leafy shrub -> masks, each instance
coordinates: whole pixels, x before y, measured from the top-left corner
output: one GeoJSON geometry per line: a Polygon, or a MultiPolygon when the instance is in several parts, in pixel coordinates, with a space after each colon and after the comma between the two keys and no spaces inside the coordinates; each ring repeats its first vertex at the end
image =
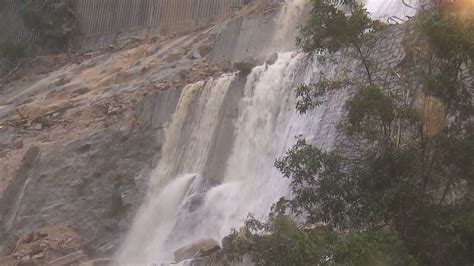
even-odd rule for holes
{"type": "MultiPolygon", "coordinates": [[[[369,82],[356,85],[357,90],[346,103],[347,117],[341,123],[351,141],[351,155],[337,150],[327,152],[309,143],[300,135],[296,143],[275,165],[285,177],[291,179],[292,199],[281,199],[265,221],[258,221],[251,217],[245,225],[253,234],[242,237],[235,232],[228,237],[224,251],[230,259],[247,254],[259,265],[473,265],[474,259],[474,189],[474,137],[472,96],[472,78],[474,71],[474,17],[463,17],[456,13],[439,10],[426,12],[417,17],[417,46],[411,47],[416,69],[424,87],[406,85],[408,90],[416,95],[416,103],[412,104],[406,99],[388,92],[392,87],[379,87],[371,82],[369,64],[365,64],[369,82]],[[303,222],[302,227],[286,212],[287,208],[303,222]]],[[[332,0],[312,0],[313,6],[309,21],[302,29],[298,44],[307,52],[330,52],[349,47],[359,51],[364,47],[371,48],[375,26],[361,6],[354,5],[350,16],[336,8],[332,0]]],[[[297,110],[303,114],[321,104],[325,93],[348,83],[335,80],[324,80],[316,84],[302,85],[297,90],[297,110]]],[[[367,62],[367,53],[358,53],[361,60],[367,62]]]]}
{"type": "Polygon", "coordinates": [[[416,265],[414,258],[409,255],[397,233],[391,232],[378,232],[370,230],[359,230],[346,235],[338,234],[329,227],[321,225],[314,228],[299,228],[292,218],[282,213],[271,213],[269,217],[265,222],[261,222],[250,216],[246,221],[246,229],[248,233],[244,235],[234,232],[223,240],[223,249],[228,262],[240,261],[244,255],[249,255],[256,265],[355,265],[359,266],[372,265],[416,265]]]}
{"type": "Polygon", "coordinates": [[[21,14],[26,25],[35,31],[39,33],[42,38],[48,41],[52,41],[59,46],[64,46],[70,38],[77,28],[77,22],[71,0],[22,0],[21,10],[21,14]]]}
{"type": "Polygon", "coordinates": [[[11,62],[15,62],[20,59],[25,57],[27,54],[27,46],[24,42],[16,41],[5,41],[0,43],[0,57],[6,59],[11,62]]]}

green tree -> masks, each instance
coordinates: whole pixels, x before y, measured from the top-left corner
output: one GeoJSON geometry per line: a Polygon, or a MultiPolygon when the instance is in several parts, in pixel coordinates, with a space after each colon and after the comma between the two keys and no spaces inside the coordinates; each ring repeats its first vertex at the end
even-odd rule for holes
{"type": "Polygon", "coordinates": [[[371,19],[367,11],[363,6],[354,1],[311,0],[312,7],[309,19],[300,30],[300,37],[297,38],[297,45],[302,48],[305,52],[317,53],[321,54],[327,51],[334,52],[344,48],[350,48],[355,50],[357,58],[361,60],[366,72],[369,83],[372,83],[372,61],[369,53],[370,49],[375,43],[375,38],[373,34],[376,30],[380,28],[381,24],[371,19]],[[337,3],[350,4],[351,8],[348,14],[338,7],[337,3]]]}
{"type": "MultiPolygon", "coordinates": [[[[414,59],[423,88],[420,92],[417,87],[409,88],[414,99],[408,100],[386,92],[391,88],[380,88],[371,83],[355,85],[356,93],[346,102],[347,116],[342,123],[349,138],[357,149],[347,151],[341,150],[327,152],[309,143],[301,136],[297,138],[297,142],[275,165],[291,183],[293,198],[280,200],[270,218],[264,223],[252,221],[257,227],[247,227],[255,233],[244,248],[245,252],[257,258],[260,265],[274,265],[276,256],[289,259],[293,249],[284,245],[298,246],[303,245],[304,254],[296,253],[301,265],[472,265],[474,261],[474,206],[473,198],[474,166],[474,135],[472,97],[473,86],[472,81],[474,38],[474,19],[443,11],[431,11],[420,15],[417,22],[418,30],[414,59]],[[287,235],[284,242],[272,238],[281,233],[280,224],[279,216],[284,216],[284,221],[293,220],[284,214],[287,208],[305,224],[320,224],[308,232],[295,225],[291,227],[298,232],[287,235]],[[317,246],[313,241],[290,242],[299,239],[312,239],[312,234],[320,236],[317,246]],[[276,254],[270,252],[276,243],[285,243],[275,250],[276,254]],[[314,256],[306,257],[307,252],[314,256]]],[[[337,88],[339,81],[326,81],[317,85],[324,90],[314,90],[308,86],[298,88],[298,109],[303,113],[321,104],[320,98],[326,88],[337,88]]],[[[327,36],[316,30],[315,36],[327,36]]],[[[317,44],[312,49],[319,49],[317,44]]]]}
{"type": "Polygon", "coordinates": [[[19,59],[24,58],[27,54],[27,46],[25,43],[18,41],[5,41],[0,43],[0,58],[4,58],[10,62],[10,63],[14,63],[18,61],[19,59]]]}
{"type": "Polygon", "coordinates": [[[21,14],[26,25],[40,34],[40,35],[45,41],[50,42],[61,48],[68,44],[69,40],[77,29],[77,22],[75,14],[73,10],[73,4],[71,0],[21,0],[21,14]]]}
{"type": "Polygon", "coordinates": [[[283,214],[283,209],[279,212],[271,212],[268,219],[263,223],[250,215],[246,221],[247,234],[239,233],[235,230],[223,240],[223,250],[229,262],[241,260],[244,255],[250,255],[256,265],[358,265],[362,266],[369,265],[415,265],[415,261],[407,252],[402,242],[395,232],[376,232],[367,230],[357,231],[344,235],[337,234],[330,226],[321,225],[316,228],[298,226],[290,216],[283,214]]]}

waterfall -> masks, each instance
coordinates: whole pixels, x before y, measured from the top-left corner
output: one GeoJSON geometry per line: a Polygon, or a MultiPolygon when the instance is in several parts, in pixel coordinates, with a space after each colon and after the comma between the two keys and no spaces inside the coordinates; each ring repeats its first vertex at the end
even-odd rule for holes
{"type": "Polygon", "coordinates": [[[277,22],[278,28],[275,33],[273,38],[269,45],[270,49],[276,51],[288,51],[295,50],[295,41],[298,35],[298,24],[302,21],[299,19],[304,13],[304,8],[307,0],[287,0],[278,15],[277,22]]]}
{"type": "Polygon", "coordinates": [[[395,23],[393,22],[399,23],[405,21],[407,17],[411,17],[415,15],[420,4],[420,0],[365,0],[365,6],[373,18],[381,20],[384,22],[395,23]]]}
{"type": "Polygon", "coordinates": [[[176,111],[173,115],[171,124],[165,131],[165,143],[163,149],[163,155],[156,173],[152,179],[151,188],[159,188],[164,183],[184,170],[191,173],[195,173],[203,171],[212,142],[214,140],[219,121],[218,120],[219,110],[223,104],[224,97],[228,91],[229,87],[235,76],[233,75],[224,75],[217,79],[211,79],[205,83],[203,81],[190,85],[185,88],[179,101],[176,111]]]}
{"type": "Polygon", "coordinates": [[[147,198],[136,215],[135,220],[119,255],[118,262],[152,262],[167,255],[157,252],[166,250],[164,245],[176,221],[177,212],[182,203],[183,199],[197,177],[198,173],[203,172],[212,141],[216,135],[218,124],[218,116],[219,110],[223,103],[224,98],[235,75],[225,75],[217,79],[211,79],[207,82],[199,82],[185,87],[179,101],[171,123],[165,132],[165,143],[163,149],[163,155],[156,170],[151,176],[150,187],[147,198]]]}
{"type": "Polygon", "coordinates": [[[309,137],[315,142],[327,149],[332,147],[335,139],[337,122],[340,118],[347,93],[342,91],[329,95],[326,103],[306,116],[300,116],[295,109],[295,101],[294,88],[298,82],[309,81],[314,71],[313,66],[306,61],[305,55],[292,52],[280,53],[274,64],[255,67],[249,75],[244,88],[244,94],[239,106],[239,116],[235,122],[235,141],[221,183],[211,188],[202,185],[207,180],[202,175],[205,159],[209,157],[209,147],[217,122],[217,110],[234,76],[225,76],[210,82],[205,86],[199,83],[188,86],[184,91],[175,114],[166,134],[165,153],[153,178],[158,178],[160,182],[153,181],[151,186],[157,186],[138,214],[128,238],[125,242],[118,258],[120,262],[138,263],[172,261],[172,252],[177,248],[196,240],[211,237],[219,240],[229,233],[231,229],[240,227],[248,213],[252,213],[259,218],[264,218],[270,208],[280,197],[289,195],[289,184],[273,166],[275,160],[280,156],[294,143],[296,135],[302,134],[309,137]],[[184,123],[197,112],[201,113],[183,133],[184,123]],[[197,101],[201,107],[192,106],[192,101],[197,101]],[[170,182],[166,175],[174,175],[170,182]],[[204,91],[200,96],[195,94],[200,90],[204,91]]]}
{"type": "MultiPolygon", "coordinates": [[[[183,91],[170,125],[166,130],[162,157],[150,183],[150,190],[136,217],[131,229],[116,257],[120,263],[130,264],[173,261],[173,250],[195,241],[209,237],[220,240],[233,229],[241,227],[247,214],[251,213],[260,219],[264,219],[273,204],[282,196],[290,196],[289,181],[282,176],[274,166],[275,160],[294,144],[296,135],[304,135],[311,142],[326,150],[334,149],[337,133],[337,125],[344,113],[344,105],[349,93],[345,88],[328,94],[323,104],[305,115],[299,115],[295,109],[295,87],[302,82],[309,82],[318,78],[320,65],[301,53],[290,51],[279,53],[276,61],[253,68],[242,87],[232,88],[232,83],[238,79],[238,74],[224,75],[218,78],[189,85],[183,91]],[[219,114],[226,104],[226,96],[231,89],[241,89],[243,94],[238,105],[238,116],[233,122],[233,143],[226,161],[225,168],[218,180],[211,180],[203,174],[212,154],[220,123],[219,114]]],[[[305,0],[294,0],[282,11],[278,20],[282,25],[270,42],[278,50],[283,51],[285,36],[294,36],[295,18],[300,14],[305,0]]],[[[373,11],[391,7],[397,0],[386,1],[368,0],[369,9],[373,11]]],[[[397,7],[391,11],[398,12],[401,8],[397,7]]]]}

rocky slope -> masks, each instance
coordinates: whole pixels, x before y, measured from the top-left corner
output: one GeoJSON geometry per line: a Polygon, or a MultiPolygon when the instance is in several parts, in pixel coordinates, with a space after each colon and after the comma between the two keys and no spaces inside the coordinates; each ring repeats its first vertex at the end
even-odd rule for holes
{"type": "MultiPolygon", "coordinates": [[[[244,43],[235,43],[230,39],[242,32],[250,36],[256,34],[243,29],[251,25],[274,26],[275,8],[257,3],[237,13],[230,22],[220,22],[215,26],[174,39],[139,42],[125,48],[111,51],[99,51],[68,57],[64,55],[45,57],[24,62],[22,67],[4,77],[1,89],[0,110],[0,225],[0,249],[5,256],[19,236],[44,226],[62,224],[76,226],[83,240],[83,245],[90,256],[109,255],[116,247],[119,238],[129,227],[132,219],[145,194],[150,172],[159,160],[163,143],[163,129],[168,124],[180,96],[180,89],[185,85],[235,70],[234,66],[258,53],[242,53],[244,43]],[[242,54],[228,58],[232,49],[242,54]]],[[[261,53],[250,62],[250,67],[270,56],[270,50],[267,54],[261,53]]]]}

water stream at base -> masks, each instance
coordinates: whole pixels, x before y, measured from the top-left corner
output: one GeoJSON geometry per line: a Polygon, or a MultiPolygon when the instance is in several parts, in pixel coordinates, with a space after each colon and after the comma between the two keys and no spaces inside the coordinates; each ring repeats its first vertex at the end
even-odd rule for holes
{"type": "MultiPolygon", "coordinates": [[[[344,112],[344,104],[349,93],[343,89],[327,94],[325,103],[306,115],[299,115],[295,109],[294,87],[303,82],[308,82],[316,78],[318,66],[301,53],[287,52],[278,54],[278,59],[272,64],[255,67],[247,78],[240,101],[238,118],[234,120],[234,143],[219,183],[210,183],[206,176],[202,175],[212,152],[211,147],[216,138],[219,126],[219,111],[226,103],[224,99],[238,75],[232,74],[187,86],[183,91],[171,123],[166,132],[162,158],[150,181],[150,191],[139,211],[128,235],[116,258],[120,263],[131,264],[173,261],[172,251],[194,241],[206,238],[220,240],[234,228],[240,227],[249,212],[263,219],[271,207],[281,196],[290,196],[289,182],[273,167],[275,159],[283,155],[295,141],[295,136],[302,134],[322,148],[328,150],[334,147],[337,133],[337,125],[344,112]]],[[[280,16],[281,23],[295,20],[304,0],[295,0],[280,16]]],[[[272,44],[281,46],[285,35],[294,34],[286,26],[279,31],[272,44]]],[[[368,0],[369,9],[378,10],[386,1],[368,0]],[[379,6],[374,5],[374,1],[379,1],[379,6]]]]}

